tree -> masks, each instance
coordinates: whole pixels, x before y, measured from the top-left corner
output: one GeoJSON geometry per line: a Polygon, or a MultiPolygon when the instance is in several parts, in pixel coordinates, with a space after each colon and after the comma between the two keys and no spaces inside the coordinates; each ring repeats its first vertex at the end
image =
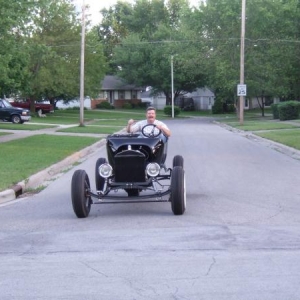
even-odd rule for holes
{"type": "Polygon", "coordinates": [[[24,1],[18,0],[12,1],[0,0],[1,13],[0,24],[0,39],[1,43],[0,54],[0,93],[2,96],[9,95],[19,89],[25,73],[23,71],[27,64],[28,60],[28,55],[24,46],[28,22],[28,14],[33,5],[24,1]]]}
{"type": "MultiPolygon", "coordinates": [[[[245,71],[245,80],[249,98],[254,97],[259,98],[262,110],[266,96],[289,97],[299,95],[299,55],[295,54],[299,52],[299,1],[269,0],[247,0],[246,15],[245,71]]],[[[200,36],[209,45],[207,59],[209,79],[209,86],[215,90],[217,97],[221,95],[225,103],[230,98],[236,100],[236,86],[239,82],[240,63],[240,27],[241,1],[237,0],[228,1],[218,0],[207,0],[205,5],[200,5],[186,22],[190,29],[194,29],[195,34],[200,36]]]]}
{"type": "MultiPolygon", "coordinates": [[[[73,7],[67,0],[52,0],[50,1],[40,2],[40,7],[34,17],[34,28],[32,28],[31,37],[28,41],[30,49],[30,61],[27,71],[27,79],[23,87],[23,95],[31,99],[33,108],[33,101],[45,98],[50,100],[55,105],[56,101],[61,99],[68,100],[76,98],[79,94],[80,64],[81,24],[78,20],[73,7]]],[[[92,32],[87,35],[87,42],[85,78],[86,83],[85,88],[85,95],[96,96],[98,93],[100,81],[103,77],[105,72],[102,46],[95,42],[95,33],[92,32]]]]}
{"type": "Polygon", "coordinates": [[[120,43],[122,38],[126,37],[128,33],[128,26],[129,28],[128,20],[132,16],[133,12],[132,7],[126,2],[119,1],[113,6],[108,9],[105,8],[101,10],[102,17],[102,21],[99,25],[94,28],[98,30],[99,39],[104,48],[104,54],[109,67],[109,71],[111,72],[117,67],[112,64],[112,55],[114,47],[120,43]]]}
{"type": "Polygon", "coordinates": [[[141,86],[151,86],[155,92],[163,92],[166,96],[166,105],[171,103],[171,57],[174,56],[174,79],[175,97],[185,92],[190,92],[205,85],[204,59],[195,59],[194,55],[199,49],[199,44],[193,43],[187,39],[187,32],[182,31],[181,22],[181,18],[190,12],[187,1],[179,0],[173,0],[165,6],[162,0],[151,1],[142,0],[133,5],[134,17],[133,21],[129,22],[131,31],[125,38],[122,38],[122,43],[114,47],[113,62],[118,68],[117,74],[128,82],[141,86]],[[149,19],[146,26],[141,26],[146,16],[138,12],[149,12],[149,19]],[[181,10],[175,11],[179,6],[181,10]]]}
{"type": "Polygon", "coordinates": [[[295,55],[299,47],[296,39],[298,30],[296,25],[299,17],[299,8],[296,1],[276,1],[260,1],[259,5],[253,2],[249,3],[247,18],[248,36],[246,58],[246,74],[250,96],[256,97],[264,115],[264,111],[265,97],[268,96],[291,99],[290,97],[300,97],[299,92],[296,87],[299,82],[299,73],[296,69],[294,64],[299,65],[299,56],[295,55]]]}

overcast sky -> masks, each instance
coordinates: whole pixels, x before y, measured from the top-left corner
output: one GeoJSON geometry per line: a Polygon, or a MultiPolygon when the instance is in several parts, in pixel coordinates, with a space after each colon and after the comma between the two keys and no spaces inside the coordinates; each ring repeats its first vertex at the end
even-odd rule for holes
{"type": "MultiPolygon", "coordinates": [[[[117,0],[78,0],[73,0],[79,12],[80,11],[81,11],[83,3],[83,1],[85,2],[85,5],[89,5],[89,10],[85,13],[91,16],[88,18],[91,19],[93,24],[94,25],[98,24],[100,21],[101,16],[100,11],[103,8],[108,8],[113,5],[116,4],[117,0]]],[[[122,1],[129,2],[133,2],[133,0],[124,0],[122,1]]]]}
{"type": "MultiPolygon", "coordinates": [[[[100,22],[100,18],[101,16],[99,12],[103,7],[108,8],[113,5],[117,3],[117,0],[74,0],[74,2],[79,11],[81,11],[82,6],[83,2],[84,1],[86,5],[89,5],[90,7],[89,11],[87,11],[87,14],[91,15],[90,19],[92,20],[93,25],[95,25],[99,23],[100,22]]],[[[190,0],[190,4],[197,5],[200,0],[190,0]]],[[[136,1],[133,0],[123,0],[123,1],[132,3],[136,1]]]]}

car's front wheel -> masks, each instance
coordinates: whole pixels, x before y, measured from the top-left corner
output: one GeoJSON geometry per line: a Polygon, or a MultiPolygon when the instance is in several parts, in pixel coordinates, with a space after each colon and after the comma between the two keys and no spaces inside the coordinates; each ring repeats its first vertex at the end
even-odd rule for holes
{"type": "Polygon", "coordinates": [[[12,121],[12,123],[17,124],[21,124],[22,122],[21,117],[18,115],[13,115],[11,119],[12,121]]]}
{"type": "Polygon", "coordinates": [[[128,197],[138,197],[139,195],[139,190],[137,189],[125,189],[128,195],[128,197]]]}
{"type": "Polygon", "coordinates": [[[84,170],[76,170],[73,175],[71,185],[71,192],[72,204],[74,212],[78,218],[86,218],[89,214],[91,207],[91,202],[92,204],[91,197],[87,194],[90,189],[90,184],[88,176],[84,170]]]}
{"type": "Polygon", "coordinates": [[[178,166],[175,166],[172,171],[171,178],[171,193],[170,197],[172,209],[174,215],[181,215],[185,212],[186,206],[186,188],[185,177],[185,173],[182,167],[178,166]]]}
{"type": "Polygon", "coordinates": [[[176,155],[175,157],[174,155],[173,162],[173,167],[178,166],[182,167],[183,169],[184,165],[184,160],[182,156],[180,155],[176,155]]]}
{"type": "Polygon", "coordinates": [[[99,158],[96,163],[95,172],[95,182],[97,191],[102,191],[104,187],[105,181],[105,179],[104,178],[100,176],[99,172],[99,168],[102,164],[107,163],[107,160],[104,158],[99,158]]]}

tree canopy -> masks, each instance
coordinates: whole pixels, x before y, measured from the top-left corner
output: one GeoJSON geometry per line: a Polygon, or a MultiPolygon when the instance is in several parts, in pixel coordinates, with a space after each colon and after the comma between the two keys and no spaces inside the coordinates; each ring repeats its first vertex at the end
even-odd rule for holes
{"type": "MultiPolygon", "coordinates": [[[[118,75],[130,83],[141,86],[152,86],[154,91],[166,93],[167,103],[171,98],[171,59],[173,59],[175,96],[183,93],[192,91],[199,87],[208,86],[225,101],[233,101],[236,97],[236,87],[239,82],[240,56],[241,0],[213,0],[199,1],[198,5],[192,7],[187,0],[140,0],[130,3],[119,0],[115,5],[101,11],[102,19],[98,25],[86,31],[85,64],[85,95],[97,96],[101,79],[108,73],[118,75]]],[[[72,0],[16,0],[12,1],[0,0],[1,17],[0,22],[0,90],[1,96],[17,95],[34,99],[70,99],[79,96],[81,28],[81,21],[72,0]]],[[[284,100],[300,99],[300,0],[246,0],[245,74],[248,96],[262,99],[266,96],[278,97],[284,100]]]]}
{"type": "MultiPolygon", "coordinates": [[[[186,0],[137,0],[132,4],[125,3],[120,1],[109,9],[102,11],[103,19],[98,31],[100,40],[104,42],[106,49],[105,54],[110,65],[110,72],[120,76],[129,82],[142,86],[150,85],[157,91],[164,92],[169,98],[171,90],[170,62],[172,55],[174,62],[174,86],[177,94],[207,85],[226,101],[233,101],[236,97],[236,87],[239,82],[240,72],[241,0],[213,0],[199,1],[199,5],[192,8],[186,0]]],[[[300,99],[300,39],[300,0],[247,0],[246,13],[245,70],[245,81],[249,97],[271,96],[286,99],[300,99]]]]}
{"type": "MultiPolygon", "coordinates": [[[[68,100],[79,96],[81,36],[81,21],[78,17],[71,0],[44,0],[30,1],[22,0],[8,1],[0,0],[1,8],[5,17],[0,20],[0,38],[2,45],[0,52],[0,66],[2,71],[0,75],[0,91],[2,95],[16,95],[34,100],[47,99],[54,101],[58,99],[68,100]]],[[[91,30],[86,33],[85,56],[85,94],[94,97],[99,94],[100,82],[106,71],[106,64],[102,46],[98,40],[98,35],[95,30],[91,30]]]]}

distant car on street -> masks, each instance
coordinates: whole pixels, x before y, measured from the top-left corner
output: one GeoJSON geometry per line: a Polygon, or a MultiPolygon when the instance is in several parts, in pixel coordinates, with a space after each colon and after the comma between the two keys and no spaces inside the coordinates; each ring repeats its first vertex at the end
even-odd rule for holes
{"type": "Polygon", "coordinates": [[[8,101],[4,99],[0,99],[0,120],[2,120],[10,122],[17,124],[21,124],[31,119],[30,112],[28,109],[13,107],[8,101]]]}

